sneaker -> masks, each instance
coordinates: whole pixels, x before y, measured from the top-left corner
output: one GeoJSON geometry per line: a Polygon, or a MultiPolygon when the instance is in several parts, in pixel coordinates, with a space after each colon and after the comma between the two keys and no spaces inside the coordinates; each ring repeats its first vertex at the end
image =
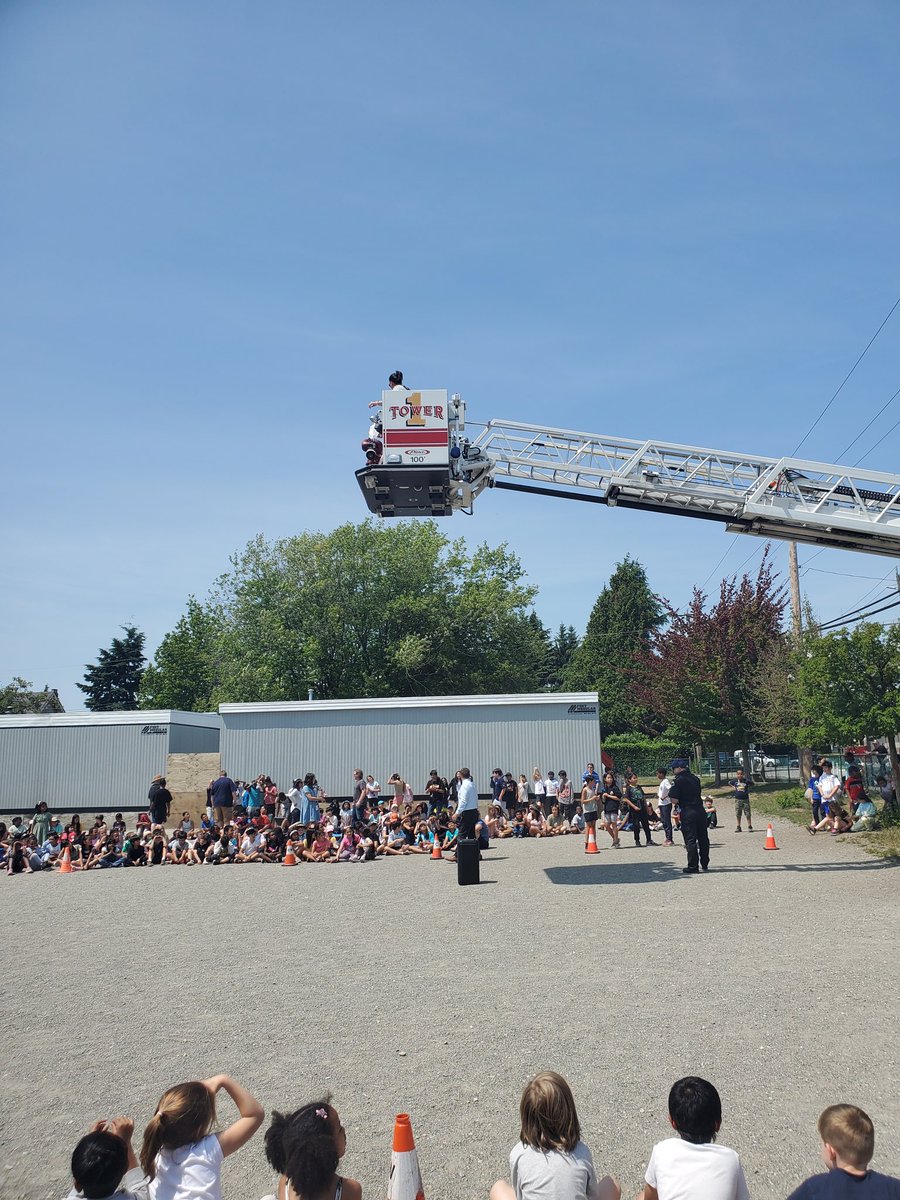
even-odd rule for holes
{"type": "Polygon", "coordinates": [[[708,872],[709,868],[708,864],[706,865],[702,865],[701,868],[702,872],[708,872]]]}
{"type": "Polygon", "coordinates": [[[748,825],[748,831],[752,832],[753,830],[753,829],[752,825],[748,825]]]}
{"type": "Polygon", "coordinates": [[[674,846],[674,842],[670,840],[666,840],[663,844],[664,846],[669,847],[674,846]]]}
{"type": "Polygon", "coordinates": [[[736,833],[738,833],[742,832],[742,828],[739,826],[737,826],[735,830],[736,833]]]}
{"type": "Polygon", "coordinates": [[[687,874],[695,873],[699,873],[699,868],[694,868],[686,867],[682,869],[682,873],[687,874]]]}
{"type": "Polygon", "coordinates": [[[646,842],[647,847],[648,846],[654,846],[654,847],[658,845],[658,843],[656,843],[651,839],[646,842]]]}

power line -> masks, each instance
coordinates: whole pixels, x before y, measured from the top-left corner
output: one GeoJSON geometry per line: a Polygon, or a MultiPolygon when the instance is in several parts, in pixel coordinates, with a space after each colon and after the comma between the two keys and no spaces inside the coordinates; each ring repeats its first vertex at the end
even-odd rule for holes
{"type": "Polygon", "coordinates": [[[851,448],[887,409],[900,393],[900,388],[898,388],[883,406],[878,411],[841,453],[839,457],[841,458],[848,453],[851,448]]]}
{"type": "Polygon", "coordinates": [[[877,443],[876,443],[858,459],[852,466],[857,467],[862,461],[882,445],[886,438],[896,429],[900,426],[900,419],[898,419],[886,432],[877,443]]]}
{"type": "Polygon", "coordinates": [[[855,608],[850,610],[841,616],[824,623],[830,625],[839,624],[847,618],[851,617],[855,614],[870,608],[874,604],[881,604],[896,594],[893,592],[889,592],[875,600],[870,601],[855,608]]]}
{"type": "Polygon", "coordinates": [[[820,422],[857,368],[860,363],[900,303],[900,295],[891,308],[853,365],[845,376],[841,383],[793,451],[791,457],[796,456],[797,452],[820,422]]]}
{"type": "Polygon", "coordinates": [[[887,577],[877,577],[836,571],[824,569],[810,568],[804,568],[815,573],[819,573],[831,576],[836,576],[869,580],[875,580],[879,583],[884,582],[887,577]]]}
{"type": "MultiPolygon", "coordinates": [[[[849,623],[857,623],[877,614],[900,606],[900,598],[896,598],[889,603],[882,606],[849,618],[849,623]]],[[[836,621],[830,622],[819,626],[819,630],[826,630],[848,623],[847,618],[841,618],[836,621]]]]}

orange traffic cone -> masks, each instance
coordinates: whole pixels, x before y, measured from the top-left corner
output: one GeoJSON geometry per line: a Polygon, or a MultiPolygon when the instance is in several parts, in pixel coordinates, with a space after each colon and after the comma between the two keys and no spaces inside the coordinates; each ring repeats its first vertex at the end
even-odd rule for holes
{"type": "Polygon", "coordinates": [[[442,860],[442,848],[437,836],[435,835],[433,846],[430,857],[431,859],[442,860]]]}
{"type": "Polygon", "coordinates": [[[590,854],[598,854],[598,850],[594,828],[590,827],[588,830],[587,841],[585,853],[590,854]]]}
{"type": "Polygon", "coordinates": [[[764,847],[765,850],[777,850],[778,848],[776,844],[772,823],[770,821],[767,826],[767,830],[766,839],[764,847]]]}
{"type": "Polygon", "coordinates": [[[294,850],[294,845],[292,840],[288,840],[285,855],[283,861],[283,865],[292,866],[297,864],[297,859],[294,850]]]}
{"type": "Polygon", "coordinates": [[[60,859],[59,873],[72,873],[73,869],[71,861],[71,852],[67,844],[60,859]]]}
{"type": "Polygon", "coordinates": [[[395,1120],[388,1192],[388,1200],[424,1200],[424,1190],[409,1115],[400,1113],[395,1120]]]}

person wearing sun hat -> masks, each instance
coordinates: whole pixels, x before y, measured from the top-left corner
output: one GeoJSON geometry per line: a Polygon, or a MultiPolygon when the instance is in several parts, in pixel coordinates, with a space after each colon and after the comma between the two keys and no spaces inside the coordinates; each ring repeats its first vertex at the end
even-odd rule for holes
{"type": "Polygon", "coordinates": [[[681,812],[681,829],[687,852],[688,862],[682,873],[690,874],[708,871],[710,851],[706,815],[702,800],[700,779],[690,771],[688,760],[684,758],[674,758],[670,765],[675,774],[668,796],[673,804],[678,804],[681,812]]]}

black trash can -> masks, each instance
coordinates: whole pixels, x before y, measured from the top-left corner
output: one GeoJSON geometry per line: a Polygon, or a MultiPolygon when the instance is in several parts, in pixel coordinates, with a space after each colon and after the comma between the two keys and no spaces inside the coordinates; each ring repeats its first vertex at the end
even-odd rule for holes
{"type": "Polygon", "coordinates": [[[480,877],[479,857],[480,853],[478,839],[462,839],[458,841],[457,856],[458,885],[480,884],[480,877]]]}

